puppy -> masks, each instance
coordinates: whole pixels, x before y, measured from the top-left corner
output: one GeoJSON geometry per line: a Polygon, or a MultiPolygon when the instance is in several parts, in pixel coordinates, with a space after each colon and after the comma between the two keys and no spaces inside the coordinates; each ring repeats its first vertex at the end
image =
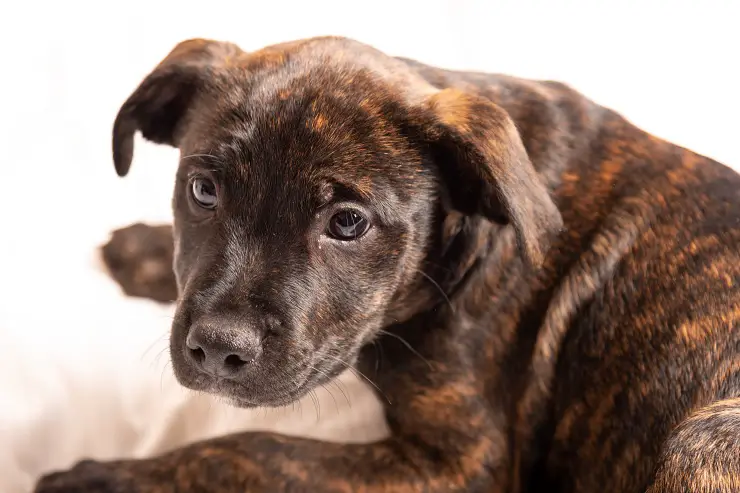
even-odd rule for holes
{"type": "MultiPolygon", "coordinates": [[[[371,382],[384,402],[391,438],[372,444],[333,444],[266,433],[248,433],[208,440],[148,460],[88,461],[41,479],[37,492],[536,492],[740,492],[740,176],[723,165],[652,136],[562,84],[478,73],[454,72],[387,55],[347,38],[324,37],[285,43],[248,54],[230,43],[199,39],[182,42],[147,77],[122,106],[113,128],[113,158],[118,175],[125,176],[131,164],[136,131],[150,141],[178,147],[182,153],[174,190],[172,230],[151,230],[160,240],[173,238],[174,271],[169,286],[177,285],[178,305],[170,336],[174,374],[185,387],[221,395],[238,406],[279,406],[293,401],[352,366],[371,382]]],[[[122,269],[165,257],[158,247],[124,261],[122,269]]],[[[120,238],[142,233],[123,229],[120,238]]]]}

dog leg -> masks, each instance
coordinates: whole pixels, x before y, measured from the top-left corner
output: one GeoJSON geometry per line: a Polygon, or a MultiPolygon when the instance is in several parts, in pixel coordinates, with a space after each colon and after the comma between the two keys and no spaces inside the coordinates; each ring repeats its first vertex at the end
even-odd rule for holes
{"type": "Polygon", "coordinates": [[[647,493],[675,493],[682,492],[703,493],[740,492],[740,398],[719,401],[697,411],[679,425],[668,438],[663,447],[659,461],[656,476],[647,493]]]}
{"type": "Polygon", "coordinates": [[[212,492],[227,493],[260,492],[417,492],[495,492],[493,477],[487,466],[488,461],[495,457],[482,441],[465,449],[468,455],[450,454],[437,446],[426,446],[411,439],[393,438],[373,444],[336,444],[265,433],[248,433],[220,438],[192,445],[154,459],[133,461],[107,462],[83,461],[69,471],[47,475],[37,484],[36,493],[139,493],[212,492]]]}
{"type": "MultiPolygon", "coordinates": [[[[510,447],[507,420],[504,412],[492,413],[478,389],[482,382],[470,378],[472,371],[460,371],[461,364],[454,367],[417,359],[381,371],[375,381],[386,403],[386,417],[391,432],[389,438],[373,443],[333,443],[263,432],[246,432],[198,442],[149,459],[106,462],[84,461],[70,470],[46,475],[37,486],[36,493],[158,493],[331,492],[359,493],[404,492],[493,493],[511,490],[514,465],[509,454],[510,447]],[[422,385],[414,376],[422,371],[430,374],[422,385]],[[437,365],[430,373],[430,364],[437,365]]],[[[397,344],[389,344],[387,354],[400,349],[397,344]]]]}
{"type": "Polygon", "coordinates": [[[174,246],[171,225],[152,226],[140,223],[136,223],[124,228],[113,231],[111,238],[101,249],[102,258],[111,276],[121,287],[126,295],[147,298],[161,302],[171,302],[177,300],[177,290],[174,272],[172,267],[174,246]]]}

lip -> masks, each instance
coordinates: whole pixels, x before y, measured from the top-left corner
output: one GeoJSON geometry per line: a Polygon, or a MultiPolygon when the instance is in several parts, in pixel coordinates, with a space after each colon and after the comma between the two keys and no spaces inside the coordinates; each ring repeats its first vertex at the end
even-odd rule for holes
{"type": "Polygon", "coordinates": [[[236,407],[250,408],[259,407],[277,407],[293,403],[305,395],[314,382],[314,372],[310,371],[302,378],[299,384],[288,387],[284,386],[276,391],[259,396],[259,389],[251,389],[238,381],[215,377],[213,375],[201,373],[185,380],[182,384],[186,387],[196,391],[203,392],[228,399],[236,407]]]}

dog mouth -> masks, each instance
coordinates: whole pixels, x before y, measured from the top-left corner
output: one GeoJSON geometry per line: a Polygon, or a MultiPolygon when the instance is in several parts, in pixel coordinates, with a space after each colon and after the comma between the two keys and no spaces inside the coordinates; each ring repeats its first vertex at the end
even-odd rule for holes
{"type": "Polygon", "coordinates": [[[231,372],[213,372],[187,351],[191,350],[186,341],[190,319],[183,314],[174,323],[170,340],[170,353],[173,372],[180,385],[191,390],[213,395],[225,400],[234,406],[242,408],[269,407],[280,407],[294,403],[319,386],[328,384],[346,370],[354,368],[358,358],[361,345],[338,339],[311,342],[297,338],[269,341],[263,344],[261,354],[254,362],[249,362],[231,372]]]}
{"type": "Polygon", "coordinates": [[[271,407],[282,407],[298,401],[312,390],[331,381],[342,373],[344,367],[336,366],[329,363],[323,368],[315,363],[301,365],[302,371],[292,371],[276,369],[269,375],[247,379],[235,379],[220,377],[200,372],[193,374],[188,370],[186,375],[181,371],[175,370],[176,376],[181,385],[194,391],[203,392],[226,399],[232,406],[240,408],[271,407]]]}
{"type": "Polygon", "coordinates": [[[224,394],[222,392],[215,394],[226,398],[233,407],[241,408],[270,407],[283,407],[294,403],[298,401],[310,391],[314,387],[303,386],[294,389],[290,389],[281,394],[275,395],[266,400],[259,400],[257,401],[245,398],[238,394],[224,394]]]}

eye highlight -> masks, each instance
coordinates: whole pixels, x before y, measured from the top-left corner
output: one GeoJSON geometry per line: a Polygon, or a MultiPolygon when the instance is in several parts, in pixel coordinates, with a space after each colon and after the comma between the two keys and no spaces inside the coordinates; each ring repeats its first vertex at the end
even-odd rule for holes
{"type": "Polygon", "coordinates": [[[357,239],[364,235],[370,229],[370,223],[366,217],[356,210],[349,209],[345,209],[332,216],[329,222],[328,229],[329,236],[335,239],[343,241],[349,241],[357,239]]]}
{"type": "Polygon", "coordinates": [[[218,203],[217,186],[212,180],[201,176],[192,178],[190,187],[191,189],[191,195],[194,201],[199,207],[210,210],[215,209],[218,203]]]}

